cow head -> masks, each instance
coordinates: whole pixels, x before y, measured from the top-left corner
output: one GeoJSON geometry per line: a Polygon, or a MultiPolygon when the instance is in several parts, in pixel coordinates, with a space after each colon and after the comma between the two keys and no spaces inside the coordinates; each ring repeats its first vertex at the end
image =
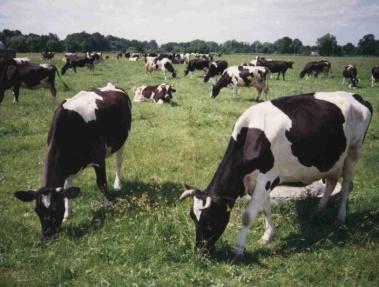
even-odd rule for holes
{"type": "Polygon", "coordinates": [[[213,248],[215,243],[223,233],[229,221],[230,215],[230,208],[227,204],[222,205],[212,201],[212,198],[207,191],[201,191],[188,185],[185,185],[185,190],[180,197],[180,201],[188,197],[193,197],[193,203],[190,209],[190,216],[194,222],[196,227],[196,238],[195,249],[207,251],[213,248]]]}
{"type": "Polygon", "coordinates": [[[205,76],[204,77],[204,82],[208,82],[210,78],[216,76],[217,72],[217,63],[213,62],[210,65],[208,70],[205,76]]]}
{"type": "Polygon", "coordinates": [[[51,188],[43,187],[36,191],[32,190],[23,191],[19,191],[15,193],[15,197],[22,201],[27,202],[35,200],[35,211],[39,217],[42,229],[42,235],[43,239],[49,239],[53,237],[58,233],[62,223],[65,210],[64,199],[66,198],[71,199],[76,197],[80,194],[80,189],[76,187],[73,187],[65,189],[61,188],[51,188]]]}
{"type": "Polygon", "coordinates": [[[157,87],[156,101],[158,102],[162,102],[171,103],[173,98],[172,93],[176,92],[176,90],[170,85],[164,83],[157,87]]]}
{"type": "Polygon", "coordinates": [[[355,77],[350,77],[352,78],[349,78],[347,82],[348,82],[350,88],[356,88],[358,86],[359,80],[359,79],[355,77]]]}
{"type": "Polygon", "coordinates": [[[293,61],[289,61],[287,62],[288,64],[288,68],[291,68],[292,70],[294,62],[293,61]]]}

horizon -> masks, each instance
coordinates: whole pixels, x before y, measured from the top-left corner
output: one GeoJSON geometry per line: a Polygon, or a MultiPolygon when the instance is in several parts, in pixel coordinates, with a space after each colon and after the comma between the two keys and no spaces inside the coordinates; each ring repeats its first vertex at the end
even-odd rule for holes
{"type": "Polygon", "coordinates": [[[90,34],[98,32],[106,36],[110,35],[131,40],[147,41],[154,40],[160,45],[170,42],[190,42],[194,40],[213,41],[220,44],[230,40],[251,43],[255,41],[272,43],[281,38],[287,36],[293,39],[297,38],[302,41],[304,45],[315,46],[318,38],[328,33],[335,36],[340,46],[350,42],[356,45],[365,34],[373,34],[377,39],[379,23],[379,2],[372,0],[357,1],[353,0],[332,2],[323,0],[316,3],[311,0],[303,0],[299,9],[297,1],[291,0],[280,1],[274,0],[249,2],[245,0],[230,4],[225,0],[220,1],[212,0],[196,0],[189,3],[179,3],[173,0],[165,0],[160,3],[148,0],[138,1],[127,3],[121,0],[113,0],[107,3],[97,0],[89,2],[85,0],[75,1],[75,7],[62,0],[14,0],[0,3],[0,28],[12,30],[19,30],[24,34],[32,33],[41,35],[50,33],[57,34],[62,41],[67,35],[84,31],[90,34]]]}

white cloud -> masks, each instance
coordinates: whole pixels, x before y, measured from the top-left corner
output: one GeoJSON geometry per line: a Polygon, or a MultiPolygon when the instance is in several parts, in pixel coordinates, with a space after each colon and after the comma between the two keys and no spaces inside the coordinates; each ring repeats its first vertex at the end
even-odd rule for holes
{"type": "Polygon", "coordinates": [[[331,33],[335,35],[339,43],[343,44],[349,41],[355,43],[366,33],[377,33],[379,24],[379,3],[374,0],[359,1],[355,0],[338,1],[322,0],[304,0],[300,1],[288,0],[260,0],[256,1],[248,0],[231,1],[227,0],[201,0],[183,1],[171,0],[157,1],[153,0],[131,1],[115,0],[107,1],[95,0],[91,1],[81,0],[70,2],[66,0],[13,0],[15,1],[0,1],[0,27],[11,29],[18,29],[25,33],[46,34],[50,32],[58,34],[62,38],[71,33],[85,31],[90,33],[97,32],[133,39],[146,40],[155,39],[161,43],[171,41],[189,41],[195,39],[211,40],[221,42],[231,39],[250,42],[255,40],[272,42],[281,37],[288,36],[302,40],[306,44],[314,44],[317,38],[326,33],[331,33]]]}

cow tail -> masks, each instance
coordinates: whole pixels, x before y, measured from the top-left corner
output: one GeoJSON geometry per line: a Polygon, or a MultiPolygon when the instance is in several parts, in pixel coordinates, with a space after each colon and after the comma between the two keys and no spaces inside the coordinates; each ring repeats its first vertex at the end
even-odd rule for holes
{"type": "Polygon", "coordinates": [[[54,69],[58,76],[64,86],[65,90],[70,90],[69,86],[65,83],[61,77],[59,72],[55,65],[53,65],[54,69]]]}

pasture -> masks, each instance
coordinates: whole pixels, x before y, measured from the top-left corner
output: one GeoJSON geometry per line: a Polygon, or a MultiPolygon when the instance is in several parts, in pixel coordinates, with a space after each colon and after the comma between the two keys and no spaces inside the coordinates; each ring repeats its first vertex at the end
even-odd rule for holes
{"type": "MultiPolygon", "coordinates": [[[[263,231],[263,217],[259,216],[257,223],[252,226],[245,255],[241,258],[234,258],[230,251],[240,232],[242,211],[246,204],[246,199],[239,199],[233,211],[230,223],[216,246],[215,252],[206,257],[194,253],[194,224],[188,215],[191,201],[179,202],[183,182],[204,189],[211,179],[226,149],[233,125],[241,113],[256,102],[257,91],[250,88],[238,88],[238,98],[232,98],[231,89],[223,89],[216,99],[210,99],[210,84],[203,81],[201,72],[197,72],[192,80],[184,75],[184,65],[175,65],[179,76],[175,79],[169,77],[167,82],[175,86],[174,105],[157,105],[146,103],[133,103],[131,132],[125,146],[122,173],[123,186],[116,199],[114,209],[102,208],[103,196],[97,188],[93,169],[87,168],[74,184],[82,189],[81,196],[74,200],[74,216],[64,224],[59,239],[48,242],[41,242],[40,223],[34,211],[34,203],[24,203],[14,199],[14,191],[41,187],[47,136],[54,110],[61,101],[83,90],[104,85],[111,82],[127,91],[132,100],[133,87],[144,84],[159,84],[165,81],[161,70],[145,78],[143,60],[136,62],[115,59],[115,54],[110,54],[110,58],[97,65],[92,76],[87,69],[79,68],[77,75],[70,71],[62,78],[72,89],[64,92],[62,83],[56,78],[57,100],[53,101],[48,90],[21,90],[18,105],[12,104],[12,94],[7,90],[0,111],[0,286],[378,286],[379,280],[379,114],[379,87],[371,88],[370,72],[373,65],[379,63],[379,58],[328,58],[332,63],[332,76],[299,80],[299,72],[312,57],[277,55],[269,55],[273,59],[294,60],[294,69],[286,72],[286,81],[271,79],[269,98],[315,91],[351,90],[346,85],[341,87],[343,66],[351,62],[358,67],[359,88],[353,90],[373,105],[374,113],[354,179],[354,189],[351,194],[346,226],[334,223],[340,200],[331,201],[324,217],[316,225],[309,219],[317,202],[307,200],[276,205],[273,209],[273,218],[277,233],[273,242],[265,246],[257,242],[263,231]]],[[[256,55],[224,55],[230,66],[249,61],[256,55]]],[[[108,186],[112,186],[115,173],[115,161],[111,157],[107,162],[108,186]]],[[[62,55],[56,55],[52,63],[60,69],[63,65],[62,55]]],[[[17,54],[29,57],[34,62],[41,63],[39,54],[17,54]]]]}

